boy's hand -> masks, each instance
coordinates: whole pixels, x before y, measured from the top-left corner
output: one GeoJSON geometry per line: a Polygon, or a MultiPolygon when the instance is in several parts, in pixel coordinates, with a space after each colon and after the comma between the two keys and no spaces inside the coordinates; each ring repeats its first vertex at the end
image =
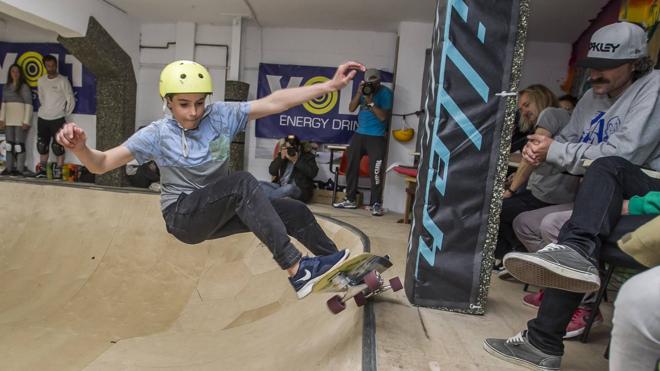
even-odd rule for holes
{"type": "Polygon", "coordinates": [[[336,72],[332,79],[328,81],[332,89],[336,91],[343,89],[355,76],[358,70],[362,71],[366,71],[366,67],[359,63],[350,61],[343,64],[338,67],[336,72]]]}
{"type": "Polygon", "coordinates": [[[86,135],[83,129],[79,127],[74,123],[68,123],[63,126],[63,128],[57,133],[56,138],[57,142],[66,148],[75,151],[84,148],[86,141],[86,135]]]}

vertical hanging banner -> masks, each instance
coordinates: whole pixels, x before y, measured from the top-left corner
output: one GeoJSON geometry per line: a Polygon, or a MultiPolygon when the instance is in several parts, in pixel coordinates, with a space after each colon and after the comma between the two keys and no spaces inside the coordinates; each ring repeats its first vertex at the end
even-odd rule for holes
{"type": "MultiPolygon", "coordinates": [[[[280,114],[261,118],[256,121],[255,131],[256,137],[275,138],[282,138],[293,133],[301,139],[322,143],[328,143],[341,144],[348,143],[358,125],[357,112],[349,112],[349,104],[365,74],[359,71],[351,82],[341,91],[330,93],[290,109],[280,114]]],[[[330,80],[336,71],[336,67],[323,67],[271,64],[260,63],[257,92],[257,98],[262,98],[280,89],[296,87],[320,83],[330,80]]],[[[385,86],[392,88],[393,75],[388,72],[381,71],[381,83],[385,86]]]]}
{"type": "Polygon", "coordinates": [[[472,314],[484,314],[492,264],[492,254],[497,234],[503,188],[516,103],[516,95],[503,93],[517,90],[524,50],[528,5],[526,0],[439,0],[437,4],[424,122],[425,128],[421,143],[421,155],[406,268],[405,291],[412,304],[472,314]]]}
{"type": "Polygon", "coordinates": [[[67,77],[72,86],[76,102],[73,113],[96,115],[96,77],[84,67],[80,61],[71,54],[61,45],[57,43],[22,43],[0,42],[0,85],[4,85],[7,80],[7,74],[12,64],[17,64],[21,67],[24,76],[33,93],[33,101],[34,110],[37,111],[39,107],[37,88],[37,80],[46,73],[45,67],[42,61],[44,55],[53,55],[58,61],[58,72],[67,77]]]}

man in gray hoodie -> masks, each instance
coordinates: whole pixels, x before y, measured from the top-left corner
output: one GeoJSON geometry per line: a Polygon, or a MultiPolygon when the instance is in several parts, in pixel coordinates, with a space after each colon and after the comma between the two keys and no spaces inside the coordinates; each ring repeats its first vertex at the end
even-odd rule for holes
{"type": "MultiPolygon", "coordinates": [[[[660,112],[658,101],[660,86],[660,72],[651,70],[652,64],[647,57],[646,36],[644,30],[633,24],[622,22],[602,27],[592,36],[587,57],[580,62],[581,66],[589,68],[592,88],[586,92],[576,107],[567,126],[554,138],[531,135],[522,155],[528,162],[538,165],[545,163],[554,165],[544,167],[544,171],[583,174],[582,161],[608,156],[617,156],[625,158],[634,164],[660,170],[660,112]]],[[[531,265],[517,264],[506,264],[520,257],[530,256],[529,260],[554,262],[564,267],[567,260],[579,262],[584,272],[578,272],[580,277],[586,277],[580,288],[589,286],[589,290],[578,290],[574,287],[560,287],[549,282],[531,282],[536,285],[555,288],[546,290],[537,317],[528,322],[528,329],[508,339],[486,339],[484,343],[485,350],[497,357],[509,362],[546,370],[559,370],[564,349],[562,339],[574,310],[582,299],[582,293],[598,289],[599,281],[597,270],[589,260],[594,261],[598,255],[598,248],[587,251],[552,244],[538,252],[530,254],[512,253],[505,256],[504,266],[517,278],[523,277],[518,268],[524,266],[532,271],[531,265]]],[[[549,277],[553,275],[539,273],[539,277],[549,277]]]]}

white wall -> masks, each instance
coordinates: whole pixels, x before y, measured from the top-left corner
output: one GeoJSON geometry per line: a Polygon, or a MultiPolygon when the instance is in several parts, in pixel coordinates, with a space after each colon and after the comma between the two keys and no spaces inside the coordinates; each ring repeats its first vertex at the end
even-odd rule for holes
{"type": "MultiPolygon", "coordinates": [[[[426,49],[430,48],[433,29],[433,25],[429,23],[402,22],[399,26],[399,40],[398,61],[395,82],[393,113],[403,114],[417,111],[421,108],[422,82],[425,64],[426,49]]],[[[383,199],[385,208],[398,212],[403,212],[406,197],[405,184],[402,177],[391,171],[386,177],[383,199]]],[[[411,154],[415,149],[418,119],[416,116],[409,116],[407,120],[409,125],[416,130],[415,137],[410,141],[406,143],[399,142],[390,135],[388,153],[388,166],[395,163],[412,165],[414,160],[411,154]]],[[[391,129],[400,129],[403,125],[402,117],[392,117],[391,129]]]]}
{"type": "Polygon", "coordinates": [[[202,44],[218,44],[231,46],[232,27],[228,26],[217,26],[205,24],[175,23],[145,23],[140,26],[140,45],[147,46],[166,46],[168,42],[172,42],[181,44],[183,40],[188,40],[186,45],[171,44],[169,48],[165,49],[141,48],[139,54],[136,123],[136,127],[149,124],[163,116],[163,104],[158,91],[159,73],[165,65],[177,59],[192,59],[207,67],[213,78],[214,88],[213,100],[220,100],[224,99],[227,48],[215,46],[205,46],[201,45],[193,47],[195,43],[202,44]]]}
{"type": "MultiPolygon", "coordinates": [[[[252,23],[243,23],[248,25],[244,30],[241,80],[250,84],[250,99],[254,99],[256,95],[259,63],[272,63],[317,66],[336,66],[348,60],[356,60],[368,66],[392,72],[395,60],[396,34],[383,32],[304,29],[274,28],[260,28],[252,23]]],[[[259,179],[269,180],[268,167],[275,140],[255,138],[254,121],[249,126],[246,135],[246,169],[259,179]],[[265,149],[258,152],[257,147],[265,149]]],[[[320,171],[320,177],[330,178],[324,165],[320,171]]]]}
{"type": "Polygon", "coordinates": [[[9,14],[15,17],[51,30],[66,37],[79,37],[84,35],[87,29],[88,19],[96,0],[4,0],[0,2],[0,12],[9,14]]]}
{"type": "Polygon", "coordinates": [[[572,49],[572,45],[567,43],[533,42],[528,42],[526,46],[525,61],[523,65],[523,71],[519,86],[521,89],[533,84],[543,84],[559,96],[564,94],[559,87],[566,77],[568,69],[568,64],[572,49]]]}

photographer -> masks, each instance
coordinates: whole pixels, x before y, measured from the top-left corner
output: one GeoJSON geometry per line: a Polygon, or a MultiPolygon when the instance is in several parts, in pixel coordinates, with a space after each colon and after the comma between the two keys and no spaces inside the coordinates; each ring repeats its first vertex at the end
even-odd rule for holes
{"type": "Polygon", "coordinates": [[[280,154],[274,158],[269,167],[269,172],[274,178],[272,183],[266,182],[260,182],[262,188],[271,200],[281,198],[288,197],[299,200],[306,203],[312,196],[314,186],[313,181],[318,172],[318,168],[314,154],[309,151],[305,150],[300,141],[295,135],[288,135],[286,138],[280,141],[280,154]]]}
{"type": "Polygon", "coordinates": [[[376,69],[368,69],[365,73],[364,78],[351,101],[349,107],[351,113],[359,107],[358,120],[358,127],[349,144],[348,153],[348,161],[346,173],[346,198],[342,201],[332,205],[336,208],[354,209],[358,207],[356,200],[360,162],[363,155],[369,155],[369,167],[371,182],[371,198],[370,203],[373,216],[382,216],[384,212],[382,206],[383,181],[383,161],[386,149],[386,137],[388,120],[391,113],[393,94],[389,88],[382,86],[380,72],[376,69]]]}

